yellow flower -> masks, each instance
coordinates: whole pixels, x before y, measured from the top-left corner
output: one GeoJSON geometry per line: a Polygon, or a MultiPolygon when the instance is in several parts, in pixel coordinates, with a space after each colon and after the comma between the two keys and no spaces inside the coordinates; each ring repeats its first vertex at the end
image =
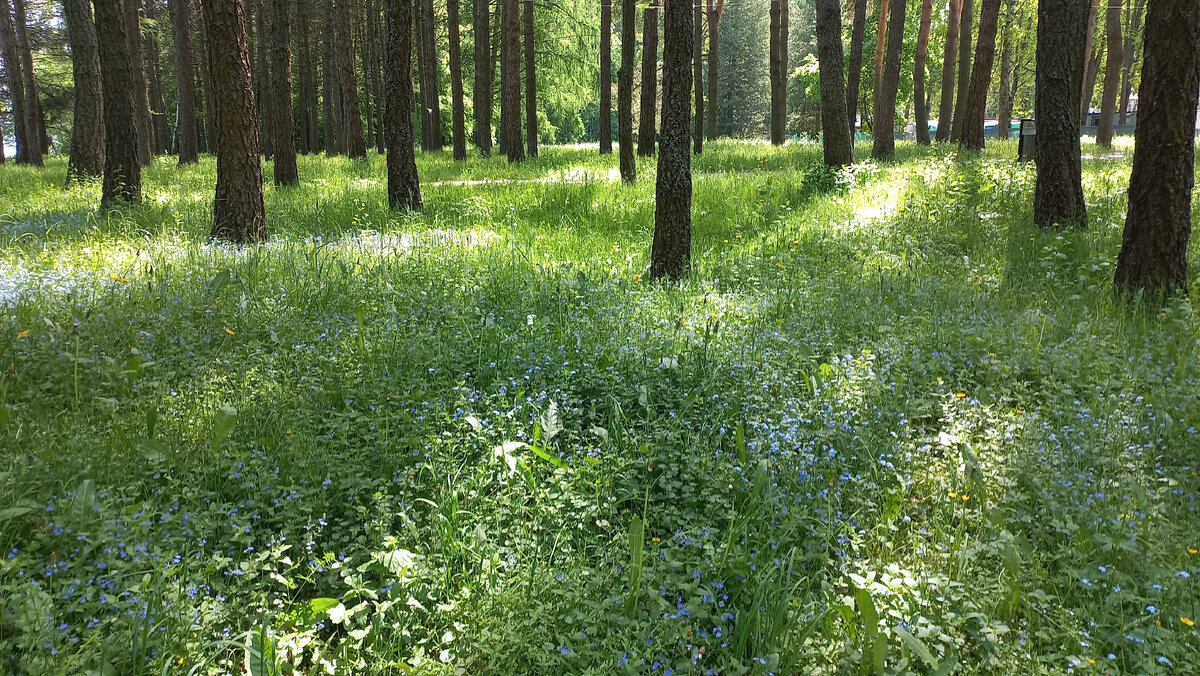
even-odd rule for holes
{"type": "Polygon", "coordinates": [[[1180,617],[1181,622],[1190,627],[1194,627],[1195,622],[1191,619],[1186,617],[1180,617]]]}
{"type": "Polygon", "coordinates": [[[224,328],[225,332],[229,335],[235,335],[234,331],[228,328],[224,328]]]}
{"type": "MultiPolygon", "coordinates": [[[[26,337],[30,332],[27,330],[18,333],[17,337],[18,339],[22,339],[26,337]]],[[[1194,554],[1194,549],[1193,552],[1194,554]]]]}
{"type": "Polygon", "coordinates": [[[959,392],[955,394],[956,398],[964,398],[968,395],[964,392],[959,391],[961,392],[959,392]]]}
{"type": "Polygon", "coordinates": [[[1195,548],[1188,548],[1187,551],[1189,554],[1194,555],[1198,553],[1198,550],[1195,548]]]}
{"type": "Polygon", "coordinates": [[[964,494],[961,497],[963,501],[967,501],[970,499],[969,496],[964,494]]]}
{"type": "Polygon", "coordinates": [[[953,491],[951,491],[948,493],[949,497],[954,498],[958,497],[957,493],[953,491]]]}
{"type": "Polygon", "coordinates": [[[658,543],[656,542],[661,542],[661,538],[656,536],[655,536],[651,538],[652,542],[658,543]]]}

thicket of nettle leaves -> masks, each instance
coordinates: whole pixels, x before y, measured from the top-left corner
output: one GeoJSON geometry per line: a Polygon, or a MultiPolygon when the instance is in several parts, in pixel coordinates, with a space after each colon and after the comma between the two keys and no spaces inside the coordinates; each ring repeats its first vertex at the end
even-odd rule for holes
{"type": "Polygon", "coordinates": [[[422,154],[426,210],[397,215],[382,200],[383,163],[303,157],[304,190],[267,190],[272,242],[252,249],[205,243],[214,160],[181,170],[165,157],[148,169],[145,206],[97,214],[97,185],[61,190],[66,162],[54,158],[44,172],[6,166],[0,185],[0,552],[0,672],[21,674],[702,673],[1187,673],[1200,662],[1199,597],[1197,321],[1186,298],[1151,308],[1117,302],[1110,289],[1130,167],[1125,159],[1084,160],[1091,228],[1039,231],[1028,222],[1034,170],[1011,162],[1012,143],[996,143],[974,160],[902,144],[897,164],[821,169],[819,146],[716,143],[696,163],[694,274],[678,287],[645,284],[654,183],[608,183],[606,161],[585,150],[550,149],[522,166],[422,154]],[[456,178],[570,176],[567,181],[461,186],[456,178]]]}

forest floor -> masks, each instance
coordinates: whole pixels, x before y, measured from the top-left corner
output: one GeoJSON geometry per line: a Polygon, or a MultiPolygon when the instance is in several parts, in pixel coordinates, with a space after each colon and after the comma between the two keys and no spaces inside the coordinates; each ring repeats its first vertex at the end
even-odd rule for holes
{"type": "Polygon", "coordinates": [[[266,191],[269,244],[248,248],[208,243],[214,160],[181,170],[162,157],[146,172],[144,206],[99,215],[96,185],[61,190],[66,161],[53,159],[45,171],[0,167],[0,672],[22,674],[560,674],[928,673],[1189,674],[1200,661],[1200,403],[1199,320],[1186,299],[1155,306],[1115,300],[1109,284],[1121,238],[1129,159],[1084,159],[1089,228],[1037,230],[1030,220],[1035,170],[1013,162],[1015,143],[993,143],[982,160],[901,143],[899,159],[834,175],[819,167],[820,147],[716,142],[696,162],[692,277],[675,288],[645,282],[653,221],[654,161],[642,159],[634,186],[606,180],[616,157],[557,147],[516,168],[499,159],[453,164],[448,154],[421,154],[425,210],[405,215],[386,209],[384,162],[301,157],[301,187],[266,191]]]}

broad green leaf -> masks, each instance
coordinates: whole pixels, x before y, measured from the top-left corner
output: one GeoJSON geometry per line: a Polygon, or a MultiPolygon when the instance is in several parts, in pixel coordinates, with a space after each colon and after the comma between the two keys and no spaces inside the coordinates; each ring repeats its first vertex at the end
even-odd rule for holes
{"type": "Polygon", "coordinates": [[[904,629],[898,627],[893,630],[900,638],[903,644],[908,647],[911,652],[919,657],[926,665],[935,670],[939,668],[939,662],[936,658],[923,642],[904,629]]]}
{"type": "Polygon", "coordinates": [[[17,506],[19,507],[11,507],[0,510],[0,522],[2,522],[22,516],[32,511],[32,507],[17,506]]]}
{"type": "Polygon", "coordinates": [[[96,486],[94,480],[90,479],[84,479],[76,489],[73,496],[71,506],[72,513],[77,516],[90,514],[96,498],[96,486]]]}

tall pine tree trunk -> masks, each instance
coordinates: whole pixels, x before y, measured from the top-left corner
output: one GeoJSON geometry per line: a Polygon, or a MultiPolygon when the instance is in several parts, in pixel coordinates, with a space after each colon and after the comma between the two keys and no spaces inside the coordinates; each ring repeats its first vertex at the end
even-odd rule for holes
{"type": "Polygon", "coordinates": [[[894,0],[889,9],[887,51],[880,89],[877,93],[877,111],[873,126],[874,141],[872,155],[876,158],[891,158],[895,152],[895,141],[894,137],[896,102],[898,92],[904,34],[904,26],[907,0],[894,0]]]}
{"type": "Polygon", "coordinates": [[[1120,72],[1123,52],[1121,28],[1121,0],[1108,0],[1106,16],[1107,57],[1103,87],[1100,121],[1096,141],[1099,146],[1111,148],[1114,129],[1114,121],[1120,81],[1120,72]]]}
{"type": "Polygon", "coordinates": [[[655,219],[649,274],[651,279],[677,279],[686,274],[690,266],[692,181],[688,137],[692,88],[693,12],[688,3],[677,0],[667,0],[664,12],[663,109],[656,184],[655,219]]]}
{"type": "Polygon", "coordinates": [[[176,133],[178,140],[179,166],[197,163],[199,150],[195,98],[194,66],[191,48],[191,0],[170,0],[170,10],[173,28],[176,53],[177,77],[176,133]]]}
{"type": "MultiPolygon", "coordinates": [[[[148,94],[151,107],[151,122],[153,146],[152,150],[156,155],[170,152],[170,135],[165,96],[162,81],[162,56],[156,30],[147,30],[145,34],[144,42],[146,57],[146,66],[148,82],[148,94]]],[[[145,0],[145,17],[152,26],[158,23],[156,0],[145,0]]]]}
{"type": "Polygon", "coordinates": [[[425,73],[423,87],[423,98],[427,109],[430,138],[429,150],[441,150],[444,146],[441,124],[440,103],[440,85],[439,81],[440,61],[436,50],[435,31],[435,21],[432,0],[422,0],[421,21],[421,38],[425,56],[424,65],[425,73]]]}
{"type": "Polygon", "coordinates": [[[239,243],[266,241],[265,215],[260,154],[256,125],[256,114],[250,68],[250,54],[246,30],[247,18],[241,0],[206,0],[203,7],[208,35],[208,57],[213,77],[216,119],[217,175],[214,203],[212,237],[239,243]]]}
{"type": "Polygon", "coordinates": [[[997,100],[998,138],[1003,139],[1008,139],[1011,125],[1013,98],[1011,94],[1012,80],[1012,35],[1014,31],[1015,11],[1015,0],[1007,0],[1005,14],[1001,22],[1002,38],[1002,50],[997,100]]]}
{"type": "Polygon", "coordinates": [[[257,120],[259,127],[260,150],[264,157],[273,157],[274,153],[273,122],[275,118],[273,109],[276,103],[271,93],[272,87],[271,60],[269,56],[269,46],[271,30],[269,26],[269,4],[273,0],[251,0],[254,6],[253,10],[248,16],[248,20],[253,20],[253,37],[249,40],[250,48],[254,50],[253,55],[252,80],[256,97],[257,120]]]}
{"type": "Polygon", "coordinates": [[[71,53],[74,90],[74,119],[66,184],[102,176],[104,167],[104,145],[102,80],[97,34],[89,0],[63,0],[63,11],[71,53]]]}
{"type": "Polygon", "coordinates": [[[25,83],[17,43],[13,19],[13,12],[8,0],[0,0],[0,53],[3,57],[13,109],[13,117],[16,145],[15,162],[39,167],[43,165],[41,145],[36,133],[37,128],[33,121],[33,117],[28,107],[28,100],[25,94],[25,83]]]}
{"type": "Polygon", "coordinates": [[[451,79],[452,111],[452,137],[453,157],[454,161],[465,161],[466,157],[464,92],[462,69],[460,28],[459,23],[459,0],[447,0],[449,32],[449,62],[451,79]]]}
{"type": "Polygon", "coordinates": [[[1035,118],[1037,122],[1036,164],[1037,174],[1034,202],[1034,222],[1043,228],[1061,224],[1086,225],[1086,211],[1081,180],[1081,154],[1079,138],[1079,115],[1088,7],[1077,0],[1039,0],[1038,9],[1035,86],[1035,118]]]}
{"type": "Polygon", "coordinates": [[[598,131],[600,154],[608,154],[612,152],[611,112],[612,106],[612,68],[611,47],[612,25],[612,0],[601,0],[600,55],[600,96],[599,127],[598,131]]]}
{"type": "Polygon", "coordinates": [[[920,145],[930,145],[928,101],[925,90],[926,68],[932,11],[932,0],[922,0],[922,10],[919,27],[917,50],[913,69],[913,93],[915,113],[916,139],[920,145]]]}
{"type": "Polygon", "coordinates": [[[698,155],[703,153],[704,131],[704,105],[703,58],[703,14],[702,0],[690,0],[695,3],[693,10],[693,80],[694,100],[693,152],[698,155]]]}
{"type": "Polygon", "coordinates": [[[725,0],[718,0],[714,6],[713,0],[705,0],[707,4],[707,22],[709,30],[709,44],[707,82],[708,96],[706,116],[707,130],[707,136],[710,141],[718,136],[718,90],[719,62],[720,47],[719,42],[719,25],[725,4],[725,0]]]}
{"type": "Polygon", "coordinates": [[[273,173],[275,186],[295,185],[299,182],[294,135],[293,112],[293,85],[291,63],[291,27],[290,0],[264,0],[267,4],[270,30],[268,34],[270,47],[270,93],[274,103],[271,110],[273,115],[272,128],[275,147],[273,173]]]}
{"type": "Polygon", "coordinates": [[[534,0],[523,0],[524,8],[524,37],[523,41],[525,68],[525,108],[527,156],[532,157],[538,157],[538,136],[536,71],[534,43],[534,0]]]}
{"type": "Polygon", "coordinates": [[[982,150],[985,144],[984,131],[984,122],[987,97],[989,91],[995,55],[995,46],[1001,0],[983,0],[981,7],[979,30],[974,62],[963,119],[961,147],[967,149],[982,150]]]}
{"type": "Polygon", "coordinates": [[[40,152],[45,155],[50,149],[50,143],[45,124],[45,118],[37,76],[33,66],[32,48],[28,33],[28,21],[25,0],[14,0],[16,16],[16,36],[25,86],[26,105],[31,117],[32,126],[30,131],[39,144],[40,152]]]}
{"type": "Polygon", "coordinates": [[[769,37],[768,41],[770,97],[770,136],[772,145],[782,145],[785,139],[785,124],[786,108],[786,79],[782,60],[781,41],[786,45],[787,35],[783,26],[782,11],[781,7],[785,5],[787,0],[769,0],[769,37]]]}
{"type": "Polygon", "coordinates": [[[503,0],[501,23],[501,101],[501,124],[504,150],[510,163],[521,162],[525,159],[525,149],[521,136],[521,80],[520,76],[521,40],[519,8],[520,0],[503,0]]]}
{"type": "Polygon", "coordinates": [[[295,25],[297,53],[297,64],[299,71],[299,137],[298,150],[302,155],[317,152],[319,148],[319,139],[317,135],[316,98],[314,75],[315,65],[313,61],[311,38],[312,25],[311,18],[311,0],[296,0],[296,20],[295,25]]]}
{"type": "MultiPolygon", "coordinates": [[[[129,54],[125,12],[122,0],[94,0],[97,35],[107,36],[98,43],[102,78],[105,145],[105,159],[101,201],[101,208],[105,209],[115,206],[117,202],[137,203],[141,201],[141,166],[138,145],[137,119],[134,111],[133,65],[129,54]]],[[[5,9],[6,0],[0,0],[0,9],[5,9]]]]}
{"type": "Polygon", "coordinates": [[[473,32],[475,73],[473,90],[474,140],[483,158],[491,155],[492,141],[493,84],[495,76],[491,51],[490,0],[474,0],[473,32]]]}
{"type": "MultiPolygon", "coordinates": [[[[877,24],[877,42],[874,62],[872,95],[877,104],[881,88],[886,42],[886,31],[889,7],[889,0],[879,0],[879,18],[877,24]]],[[[873,111],[873,117],[878,118],[878,109],[873,111]]]]}
{"type": "Polygon", "coordinates": [[[385,130],[387,150],[388,198],[391,209],[419,209],[422,205],[420,186],[415,160],[415,134],[412,121],[413,95],[411,64],[412,52],[413,5],[416,0],[384,0],[386,17],[386,61],[384,70],[386,81],[386,97],[385,130]]]}
{"type": "Polygon", "coordinates": [[[127,47],[131,65],[134,111],[138,132],[138,150],[140,160],[143,166],[148,166],[152,158],[153,136],[149,99],[145,69],[145,65],[141,27],[141,0],[122,0],[125,17],[127,47]]]}
{"type": "Polygon", "coordinates": [[[622,28],[621,47],[621,64],[618,73],[618,116],[619,162],[620,173],[623,181],[632,183],[636,178],[636,164],[634,160],[632,94],[636,53],[636,9],[635,0],[622,0],[621,24],[622,28]]]}
{"type": "Polygon", "coordinates": [[[338,48],[335,29],[336,23],[335,0],[324,0],[324,17],[322,34],[323,72],[323,124],[326,155],[332,157],[343,153],[345,136],[341,116],[343,111],[340,81],[341,77],[340,58],[341,52],[338,48]]]}
{"type": "Polygon", "coordinates": [[[1191,226],[1192,195],[1194,184],[1194,118],[1198,105],[1197,91],[1200,86],[1200,0],[1154,0],[1149,3],[1144,36],[1144,60],[1140,86],[1138,131],[1129,190],[1129,206],[1114,281],[1120,291],[1143,291],[1150,294],[1178,291],[1188,293],[1187,252],[1191,226]]]}
{"type": "Polygon", "coordinates": [[[841,12],[839,0],[816,0],[815,13],[815,29],[817,42],[820,86],[823,152],[825,163],[830,166],[841,166],[853,163],[853,141],[849,125],[844,124],[848,99],[844,92],[841,12]]]}
{"type": "Polygon", "coordinates": [[[366,150],[354,54],[354,48],[351,27],[351,7],[350,0],[338,0],[338,33],[342,36],[339,44],[341,73],[342,102],[344,107],[341,116],[344,123],[346,154],[351,159],[366,159],[366,150]]]}
{"type": "Polygon", "coordinates": [[[1088,16],[1084,52],[1084,64],[1080,98],[1080,120],[1085,119],[1089,111],[1099,62],[1100,48],[1094,50],[1095,44],[1094,36],[1098,17],[1098,10],[1099,0],[1090,0],[1090,8],[1088,16]]]}
{"type": "MultiPolygon", "coordinates": [[[[846,99],[848,124],[852,139],[858,127],[858,111],[862,64],[868,0],[854,0],[854,8],[851,43],[847,77],[847,86],[846,99]]],[[[957,0],[950,0],[952,4],[957,0]]]]}
{"type": "Polygon", "coordinates": [[[955,56],[958,48],[959,40],[959,25],[961,21],[961,12],[963,0],[949,0],[949,7],[946,39],[943,57],[940,102],[938,112],[938,125],[935,136],[935,140],[940,143],[949,141],[951,136],[956,68],[955,56]]]}
{"type": "Polygon", "coordinates": [[[971,70],[973,16],[974,11],[973,0],[962,0],[962,7],[959,28],[956,95],[949,140],[954,143],[958,143],[961,139],[966,109],[966,101],[969,93],[971,70]]]}
{"type": "Polygon", "coordinates": [[[1132,89],[1131,70],[1137,54],[1137,36],[1141,35],[1141,21],[1146,0],[1131,0],[1133,4],[1131,10],[1127,10],[1127,23],[1128,29],[1125,33],[1127,37],[1125,43],[1123,51],[1119,122],[1123,125],[1127,123],[1127,118],[1132,89]]]}
{"type": "Polygon", "coordinates": [[[655,154],[657,94],[658,26],[657,8],[651,6],[643,9],[643,48],[641,67],[640,109],[638,131],[638,155],[649,157],[655,154]]]}

